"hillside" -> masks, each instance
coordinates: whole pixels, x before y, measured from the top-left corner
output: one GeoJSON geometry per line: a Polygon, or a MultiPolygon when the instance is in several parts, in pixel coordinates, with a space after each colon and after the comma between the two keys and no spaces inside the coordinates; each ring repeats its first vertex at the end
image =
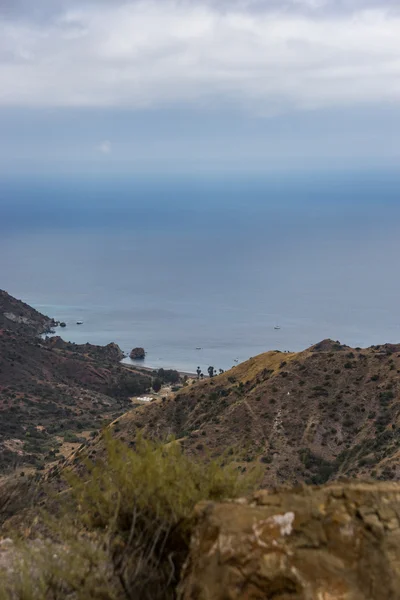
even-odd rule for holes
{"type": "Polygon", "coordinates": [[[38,334],[46,332],[54,325],[53,321],[6,293],[0,291],[0,473],[16,466],[29,466],[42,469],[46,462],[61,460],[65,455],[108,422],[127,410],[130,405],[130,396],[145,392],[151,383],[149,377],[124,368],[119,363],[124,353],[114,344],[103,347],[88,344],[78,345],[65,342],[59,337],[41,339],[38,334]]]}
{"type": "Polygon", "coordinates": [[[3,330],[8,330],[28,335],[36,335],[49,331],[55,324],[54,320],[42,314],[20,300],[18,300],[7,293],[6,291],[0,290],[0,332],[3,330]]]}
{"type": "Polygon", "coordinates": [[[148,389],[151,382],[148,375],[127,368],[120,364],[122,352],[114,343],[104,347],[68,343],[57,337],[43,339],[36,335],[55,325],[53,321],[2,291],[0,297],[0,412],[0,472],[19,464],[42,468],[47,463],[63,462],[63,458],[89,440],[90,454],[94,456],[96,441],[90,441],[105,423],[114,421],[112,428],[116,436],[132,445],[139,430],[149,437],[164,440],[171,435],[176,437],[189,455],[219,456],[225,452],[234,455],[242,471],[255,462],[261,464],[264,472],[263,484],[296,483],[320,483],[341,477],[399,479],[400,345],[386,345],[356,350],[328,339],[300,353],[267,352],[251,359],[221,375],[185,386],[176,394],[126,412],[131,406],[129,398],[148,389]]]}
{"type": "Polygon", "coordinates": [[[400,379],[400,346],[387,344],[366,349],[350,348],[328,339],[302,352],[294,353],[268,352],[246,361],[228,372],[184,388],[173,397],[130,412],[119,419],[115,429],[116,435],[126,441],[132,440],[138,431],[144,431],[147,436],[164,439],[171,434],[179,438],[188,454],[217,456],[224,452],[238,452],[238,462],[244,470],[247,463],[259,462],[264,467],[264,485],[301,482],[322,483],[342,476],[385,479],[400,479],[400,379]]]}

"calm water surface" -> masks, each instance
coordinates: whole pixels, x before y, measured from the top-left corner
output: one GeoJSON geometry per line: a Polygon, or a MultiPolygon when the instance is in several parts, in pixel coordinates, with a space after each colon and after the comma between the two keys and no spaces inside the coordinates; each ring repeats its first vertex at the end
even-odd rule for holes
{"type": "Polygon", "coordinates": [[[400,342],[400,281],[398,264],[400,255],[400,178],[393,174],[350,175],[233,180],[130,181],[4,181],[0,186],[0,287],[53,317],[68,322],[61,335],[72,342],[105,344],[114,340],[127,353],[134,346],[144,346],[148,352],[145,365],[194,371],[198,365],[226,368],[268,349],[299,350],[328,336],[356,347],[386,342],[400,342]]]}

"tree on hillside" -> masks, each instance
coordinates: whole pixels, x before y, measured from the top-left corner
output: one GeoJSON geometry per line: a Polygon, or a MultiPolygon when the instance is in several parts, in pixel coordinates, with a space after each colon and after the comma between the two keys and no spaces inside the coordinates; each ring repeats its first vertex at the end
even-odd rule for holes
{"type": "Polygon", "coordinates": [[[197,379],[199,379],[201,374],[201,370],[199,366],[198,366],[196,371],[197,373],[197,379]]]}
{"type": "Polygon", "coordinates": [[[160,368],[157,373],[158,377],[164,382],[173,384],[178,383],[180,379],[179,372],[175,370],[169,369],[165,370],[167,369],[160,368]]]}
{"type": "Polygon", "coordinates": [[[214,375],[215,374],[215,370],[213,366],[209,366],[207,370],[210,378],[212,378],[214,375]]]}
{"type": "Polygon", "coordinates": [[[157,378],[156,377],[153,381],[152,386],[155,393],[159,392],[162,386],[162,382],[161,379],[157,378]]]}
{"type": "Polygon", "coordinates": [[[219,370],[219,374],[223,374],[224,372],[224,370],[220,368],[219,370]]]}

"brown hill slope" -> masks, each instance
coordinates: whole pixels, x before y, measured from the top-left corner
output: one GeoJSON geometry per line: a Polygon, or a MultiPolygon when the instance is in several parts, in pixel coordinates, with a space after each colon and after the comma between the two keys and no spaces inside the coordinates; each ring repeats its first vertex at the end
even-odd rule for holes
{"type": "Polygon", "coordinates": [[[3,290],[0,290],[0,331],[5,329],[25,334],[32,335],[40,334],[50,330],[54,324],[54,320],[40,313],[25,303],[13,297],[3,290]]]}
{"type": "Polygon", "coordinates": [[[47,331],[53,322],[25,304],[11,297],[5,292],[0,292],[0,473],[16,464],[42,466],[43,460],[52,461],[60,458],[59,451],[63,443],[79,445],[90,432],[100,429],[103,423],[111,420],[127,410],[130,405],[129,396],[146,392],[150,383],[149,377],[128,370],[119,364],[124,353],[114,344],[103,347],[88,344],[78,345],[65,342],[58,337],[43,340],[36,335],[47,331]]]}
{"type": "Polygon", "coordinates": [[[265,469],[264,484],[305,482],[320,483],[342,476],[400,479],[400,379],[400,345],[387,345],[355,350],[328,339],[304,351],[299,353],[266,352],[221,375],[184,388],[174,397],[130,412],[119,419],[116,428],[117,435],[127,441],[132,440],[139,429],[153,437],[164,438],[171,434],[180,439],[189,453],[204,454],[206,447],[214,456],[235,447],[242,451],[241,467],[246,469],[246,462],[259,461],[265,469]]]}

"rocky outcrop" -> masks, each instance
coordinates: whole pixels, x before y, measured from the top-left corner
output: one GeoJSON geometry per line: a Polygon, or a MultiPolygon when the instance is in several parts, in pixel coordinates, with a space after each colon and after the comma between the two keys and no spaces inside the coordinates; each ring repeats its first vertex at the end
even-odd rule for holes
{"type": "Polygon", "coordinates": [[[146,353],[143,347],[137,347],[133,349],[132,350],[130,354],[130,358],[134,360],[143,360],[145,357],[146,353]]]}
{"type": "Polygon", "coordinates": [[[4,328],[8,330],[21,333],[25,335],[35,336],[44,333],[49,332],[55,325],[55,321],[37,311],[23,302],[11,296],[3,290],[0,290],[0,330],[4,328]]]}
{"type": "Polygon", "coordinates": [[[75,354],[83,355],[88,358],[97,361],[120,362],[125,356],[123,352],[117,344],[113,343],[103,346],[94,345],[89,343],[83,344],[78,344],[65,341],[59,336],[54,336],[46,339],[45,344],[48,347],[52,349],[57,349],[69,352],[75,354]]]}
{"type": "Polygon", "coordinates": [[[400,582],[400,483],[354,483],[276,492],[261,491],[248,500],[215,504],[203,503],[198,506],[196,514],[197,522],[192,538],[189,557],[184,568],[178,596],[180,600],[268,600],[392,600],[399,598],[400,582]]]}
{"type": "Polygon", "coordinates": [[[125,356],[124,352],[121,349],[116,343],[112,342],[105,346],[105,350],[108,354],[108,358],[117,361],[121,361],[125,356]]]}
{"type": "Polygon", "coordinates": [[[333,352],[337,351],[344,350],[349,347],[342,344],[338,341],[334,341],[330,339],[326,339],[310,347],[310,352],[333,352]]]}

